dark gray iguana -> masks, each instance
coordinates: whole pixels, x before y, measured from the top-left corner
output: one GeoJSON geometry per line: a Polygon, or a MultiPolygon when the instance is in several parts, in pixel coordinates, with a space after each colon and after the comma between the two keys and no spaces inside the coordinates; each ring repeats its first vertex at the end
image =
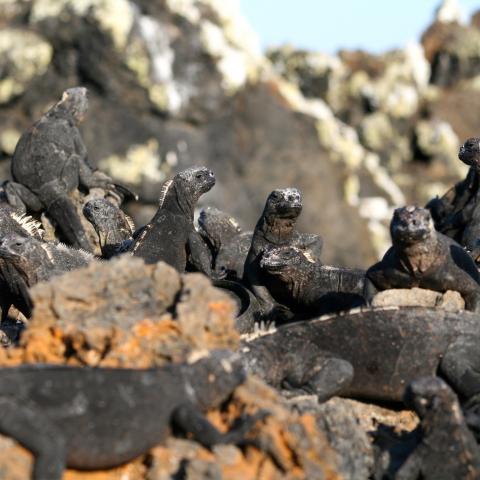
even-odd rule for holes
{"type": "Polygon", "coordinates": [[[251,245],[253,232],[243,232],[236,219],[224,212],[214,207],[208,207],[201,210],[198,220],[199,232],[209,245],[212,252],[214,271],[219,275],[226,274],[227,278],[235,280],[242,279],[244,266],[247,255],[251,245]]]}
{"type": "Polygon", "coordinates": [[[244,335],[241,350],[244,366],[249,373],[259,376],[263,381],[280,390],[287,396],[310,395],[317,395],[319,403],[325,401],[344,390],[352,381],[354,374],[354,370],[351,363],[329,352],[327,348],[318,346],[313,339],[300,335],[283,335],[289,331],[279,330],[259,336],[255,333],[244,335]]]}
{"type": "Polygon", "coordinates": [[[366,294],[369,300],[377,290],[384,290],[394,288],[406,288],[419,287],[441,292],[449,290],[458,291],[464,299],[467,310],[480,311],[480,277],[474,262],[468,254],[460,245],[450,238],[436,231],[429,210],[417,207],[409,206],[395,210],[390,227],[392,242],[392,247],[387,251],[382,260],[368,269],[367,278],[366,294]]]}
{"type": "Polygon", "coordinates": [[[458,156],[461,161],[471,167],[465,179],[459,182],[441,197],[437,197],[429,201],[425,208],[430,209],[437,230],[453,239],[470,250],[476,247],[480,231],[478,226],[480,218],[480,138],[468,138],[460,148],[458,156]]]}
{"type": "Polygon", "coordinates": [[[103,258],[108,259],[119,254],[127,251],[130,247],[133,240],[133,236],[135,229],[133,222],[120,208],[104,198],[87,201],[83,209],[83,214],[93,226],[98,236],[103,258]]]}
{"type": "Polygon", "coordinates": [[[181,272],[185,271],[188,261],[194,268],[210,277],[215,277],[211,268],[212,261],[210,251],[201,236],[194,228],[194,210],[198,199],[215,185],[215,177],[212,171],[204,167],[198,167],[185,170],[175,175],[173,179],[165,183],[162,189],[159,202],[159,208],[152,220],[144,227],[132,244],[131,251],[133,255],[143,258],[146,263],[155,263],[159,261],[164,261],[181,272]]]}
{"type": "Polygon", "coordinates": [[[408,387],[405,394],[405,403],[413,408],[421,419],[419,430],[421,435],[421,441],[394,475],[394,480],[437,480],[468,479],[472,480],[480,478],[480,450],[472,433],[467,426],[455,393],[439,377],[427,377],[414,380],[408,387]]]}
{"type": "MultiPolygon", "coordinates": [[[[33,305],[27,287],[21,274],[8,262],[0,258],[0,287],[1,293],[0,297],[1,317],[2,321],[6,320],[10,307],[13,305],[26,316],[30,316],[33,305]]],[[[0,206],[0,239],[10,235],[17,235],[23,237],[32,237],[42,242],[43,234],[40,223],[35,220],[31,217],[18,212],[6,203],[0,206]]]]}
{"type": "Polygon", "coordinates": [[[298,316],[306,318],[326,313],[353,308],[364,304],[365,270],[325,266],[312,259],[309,253],[296,247],[286,246],[271,249],[265,252],[260,262],[261,268],[270,293],[277,302],[286,306],[298,316]]]}
{"type": "Polygon", "coordinates": [[[191,364],[172,364],[164,367],[145,370],[97,368],[36,365],[0,369],[0,381],[3,386],[0,395],[0,432],[16,440],[36,456],[32,480],[60,480],[66,466],[83,470],[106,469],[125,463],[144,453],[167,438],[172,425],[187,433],[191,433],[198,442],[207,447],[220,443],[240,444],[256,422],[267,415],[263,411],[242,418],[240,424],[226,433],[221,433],[204,418],[203,414],[207,409],[218,407],[245,379],[245,372],[232,358],[231,352],[212,351],[209,356],[191,364]]]}
{"type": "Polygon", "coordinates": [[[335,358],[345,360],[353,366],[354,374],[352,382],[341,390],[341,395],[380,401],[402,401],[405,386],[419,376],[441,375],[463,398],[469,398],[480,392],[480,351],[478,347],[480,339],[480,315],[468,311],[450,312],[441,309],[418,307],[387,307],[383,308],[361,308],[345,313],[285,325],[248,342],[246,346],[251,349],[260,349],[266,353],[262,369],[269,375],[277,369],[294,370],[304,368],[303,374],[307,375],[311,368],[309,344],[319,352],[325,351],[335,358]],[[303,343],[307,353],[303,356],[303,343]]]}
{"type": "Polygon", "coordinates": [[[283,246],[294,246],[309,251],[314,261],[319,261],[323,244],[321,236],[313,234],[300,234],[295,228],[296,221],[302,210],[302,200],[300,191],[294,188],[275,189],[268,197],[263,212],[255,228],[251,246],[245,263],[243,280],[256,296],[265,315],[268,316],[275,311],[276,303],[268,289],[261,271],[260,262],[264,253],[271,248],[283,246]]]}
{"type": "Polygon", "coordinates": [[[65,245],[44,242],[32,237],[28,237],[15,234],[8,234],[0,240],[0,265],[2,276],[5,280],[5,287],[14,300],[18,295],[24,302],[19,304],[12,302],[26,317],[30,316],[33,305],[29,294],[28,289],[38,282],[47,280],[54,276],[63,274],[68,271],[86,266],[94,260],[93,255],[88,252],[71,248],[65,245]]]}
{"type": "Polygon", "coordinates": [[[112,192],[116,188],[111,178],[99,171],[92,170],[87,159],[87,150],[78,128],[88,109],[87,90],[81,87],[65,90],[61,99],[31,127],[23,134],[18,142],[12,158],[11,171],[14,182],[7,183],[5,190],[10,203],[14,205],[25,205],[28,210],[36,212],[46,210],[47,215],[52,218],[56,226],[67,242],[76,247],[90,251],[91,247],[85,231],[69,194],[80,187],[87,189],[98,187],[112,192]]]}

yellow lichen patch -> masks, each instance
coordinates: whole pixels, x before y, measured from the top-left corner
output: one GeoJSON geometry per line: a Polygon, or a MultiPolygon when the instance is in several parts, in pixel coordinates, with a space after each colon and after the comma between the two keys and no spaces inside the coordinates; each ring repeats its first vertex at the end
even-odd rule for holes
{"type": "Polygon", "coordinates": [[[89,16],[95,19],[101,29],[111,37],[114,44],[117,49],[122,50],[127,43],[128,37],[133,25],[134,17],[134,11],[132,6],[128,0],[35,0],[32,5],[30,17],[30,22],[35,23],[40,22],[47,18],[58,17],[65,21],[69,21],[69,12],[79,16],[89,16]]]}
{"type": "Polygon", "coordinates": [[[19,139],[21,134],[18,130],[11,128],[7,128],[0,133],[0,149],[8,155],[12,155],[14,152],[17,143],[19,139]]]}
{"type": "Polygon", "coordinates": [[[45,73],[51,60],[53,53],[52,46],[37,34],[27,30],[9,28],[0,29],[0,70],[3,72],[0,80],[0,103],[8,102],[12,98],[23,93],[32,79],[45,73]]]}
{"type": "Polygon", "coordinates": [[[150,181],[159,182],[165,178],[165,174],[161,169],[161,163],[159,145],[157,140],[152,137],[146,144],[138,145],[134,145],[129,148],[124,156],[116,155],[112,155],[99,161],[100,167],[116,179],[135,185],[140,185],[144,178],[148,178],[150,181]]]}

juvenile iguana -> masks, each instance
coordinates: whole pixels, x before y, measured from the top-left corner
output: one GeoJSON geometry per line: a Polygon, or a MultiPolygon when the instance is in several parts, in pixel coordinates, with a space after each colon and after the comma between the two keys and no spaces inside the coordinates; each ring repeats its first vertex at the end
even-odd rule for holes
{"type": "Polygon", "coordinates": [[[215,277],[211,268],[212,259],[208,248],[203,239],[195,229],[193,223],[195,206],[199,198],[215,185],[215,177],[212,171],[204,167],[198,167],[185,170],[175,175],[173,179],[164,184],[160,197],[158,210],[153,218],[142,230],[132,244],[131,251],[133,255],[143,258],[146,263],[155,263],[159,261],[164,261],[181,272],[185,271],[188,261],[199,271],[211,277],[215,277]]]}
{"type": "Polygon", "coordinates": [[[421,419],[420,427],[421,441],[395,474],[395,480],[429,480],[476,479],[480,478],[480,451],[475,439],[467,426],[455,393],[438,377],[417,378],[408,386],[405,396],[405,403],[413,408],[421,419]]]}
{"type": "Polygon", "coordinates": [[[225,273],[228,278],[233,280],[242,279],[244,266],[247,255],[251,245],[253,232],[243,232],[236,219],[224,212],[214,207],[208,207],[201,210],[198,220],[199,228],[199,232],[209,245],[212,252],[214,271],[219,275],[225,273]]]}
{"type": "Polygon", "coordinates": [[[32,237],[26,237],[11,233],[0,240],[0,261],[1,275],[5,282],[5,286],[13,300],[12,302],[26,317],[30,317],[33,305],[29,295],[28,288],[41,281],[45,281],[56,275],[60,275],[68,271],[86,266],[95,258],[88,252],[71,248],[65,245],[44,242],[32,237]],[[18,304],[14,300],[19,297],[23,301],[18,304]]]}
{"type": "Polygon", "coordinates": [[[10,203],[14,205],[24,204],[28,210],[36,212],[45,210],[67,242],[76,247],[91,251],[91,246],[69,194],[80,187],[87,189],[98,187],[112,192],[116,188],[111,178],[99,171],[92,170],[87,159],[87,150],[78,128],[88,109],[87,88],[77,87],[65,91],[60,101],[51,108],[31,127],[23,133],[17,144],[12,158],[11,171],[14,182],[7,183],[5,190],[10,203]]]}
{"type": "Polygon", "coordinates": [[[285,188],[272,191],[268,197],[262,214],[255,227],[251,245],[245,263],[243,280],[256,296],[265,315],[269,316],[275,309],[275,302],[265,283],[265,279],[261,272],[260,262],[265,252],[270,248],[284,246],[295,246],[309,252],[315,261],[319,261],[323,244],[322,238],[318,235],[312,234],[300,234],[295,228],[295,224],[302,209],[302,200],[300,191],[295,188],[285,188]]]}
{"type": "Polygon", "coordinates": [[[260,262],[267,288],[277,302],[288,307],[294,313],[296,318],[301,317],[307,318],[324,313],[348,309],[364,304],[365,270],[325,266],[313,260],[308,252],[292,246],[271,248],[265,252],[260,262]]]}
{"type": "Polygon", "coordinates": [[[98,236],[103,258],[108,259],[119,254],[127,251],[133,240],[133,236],[135,229],[132,219],[128,216],[117,206],[106,199],[105,198],[91,200],[86,203],[83,209],[83,214],[93,226],[98,236]]]}
{"type": "Polygon", "coordinates": [[[302,345],[312,345],[319,351],[327,351],[335,358],[345,360],[354,367],[353,381],[342,390],[341,395],[378,401],[402,401],[406,385],[416,378],[422,376],[441,375],[457,393],[467,399],[480,392],[480,351],[478,347],[480,339],[480,315],[468,311],[448,312],[442,309],[419,307],[400,307],[368,308],[362,307],[345,313],[325,316],[316,319],[284,325],[247,343],[248,348],[261,348],[268,352],[264,369],[267,373],[276,369],[303,369],[305,376],[311,367],[308,361],[309,352],[304,359],[302,345]]]}
{"type": "Polygon", "coordinates": [[[240,444],[255,423],[267,414],[262,411],[243,418],[239,426],[222,434],[204,418],[203,414],[207,409],[217,407],[245,380],[245,371],[232,358],[231,353],[212,351],[209,356],[191,364],[172,364],[164,367],[145,370],[74,367],[47,365],[34,365],[0,369],[0,381],[3,386],[0,395],[0,432],[16,440],[36,456],[32,478],[36,480],[61,480],[65,466],[82,470],[106,469],[128,462],[161,442],[168,436],[171,425],[193,435],[198,442],[207,447],[220,443],[240,444]]]}
{"type": "Polygon", "coordinates": [[[441,292],[452,290],[459,292],[465,300],[466,309],[474,311],[480,311],[480,277],[474,262],[468,254],[460,245],[450,238],[436,231],[429,210],[417,207],[409,206],[395,210],[390,227],[392,242],[392,247],[387,251],[382,260],[368,269],[366,294],[370,299],[377,290],[384,290],[394,288],[406,288],[419,287],[441,292]]]}

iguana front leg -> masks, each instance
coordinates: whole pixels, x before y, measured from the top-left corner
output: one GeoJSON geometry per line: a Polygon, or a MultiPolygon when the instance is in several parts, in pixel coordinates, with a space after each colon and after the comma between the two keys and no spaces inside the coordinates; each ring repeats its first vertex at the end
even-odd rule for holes
{"type": "Polygon", "coordinates": [[[354,369],[350,362],[342,359],[333,357],[323,358],[319,357],[317,367],[305,374],[305,365],[300,361],[296,370],[290,373],[284,381],[282,386],[290,392],[298,394],[312,394],[317,396],[319,402],[323,402],[335,395],[350,384],[354,375],[354,369]]]}
{"type": "Polygon", "coordinates": [[[250,416],[241,417],[239,424],[226,433],[219,432],[199,411],[194,405],[188,404],[184,404],[175,410],[172,417],[172,423],[179,428],[185,433],[190,433],[197,442],[206,447],[210,448],[217,444],[239,444],[245,441],[245,436],[254,426],[256,422],[261,420],[266,417],[269,413],[265,411],[260,411],[250,416]]]}
{"type": "Polygon", "coordinates": [[[195,269],[203,273],[214,280],[220,280],[225,278],[226,272],[215,272],[212,268],[212,258],[211,253],[206,244],[198,232],[192,231],[188,237],[188,242],[189,262],[193,265],[195,269]]]}
{"type": "Polygon", "coordinates": [[[44,206],[38,197],[26,187],[22,184],[10,181],[5,181],[3,186],[8,203],[13,207],[25,213],[28,210],[36,212],[43,210],[44,206]]]}
{"type": "Polygon", "coordinates": [[[35,459],[32,475],[32,480],[61,480],[65,468],[66,448],[66,443],[58,429],[41,414],[29,408],[18,401],[7,398],[0,398],[0,432],[20,443],[34,455],[35,459]]]}

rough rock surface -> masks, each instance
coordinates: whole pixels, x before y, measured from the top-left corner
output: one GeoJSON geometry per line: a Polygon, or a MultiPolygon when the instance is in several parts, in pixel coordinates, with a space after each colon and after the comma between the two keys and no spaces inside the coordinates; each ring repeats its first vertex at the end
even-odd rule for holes
{"type": "Polygon", "coordinates": [[[429,289],[415,288],[409,289],[392,289],[383,291],[376,294],[372,301],[372,306],[376,307],[397,306],[411,306],[434,307],[441,308],[448,311],[456,311],[465,309],[465,302],[459,293],[454,291],[448,291],[444,293],[436,292],[429,289]]]}
{"type": "Polygon", "coordinates": [[[37,284],[32,290],[34,313],[18,347],[0,351],[0,363],[7,364],[40,362],[45,363],[66,363],[79,365],[145,368],[171,361],[183,361],[193,349],[235,348],[238,340],[233,317],[234,305],[227,295],[211,286],[210,281],[201,274],[188,274],[180,276],[174,269],[164,264],[145,265],[142,260],[127,255],[109,262],[96,262],[87,268],[68,273],[49,282],[37,284]]]}

